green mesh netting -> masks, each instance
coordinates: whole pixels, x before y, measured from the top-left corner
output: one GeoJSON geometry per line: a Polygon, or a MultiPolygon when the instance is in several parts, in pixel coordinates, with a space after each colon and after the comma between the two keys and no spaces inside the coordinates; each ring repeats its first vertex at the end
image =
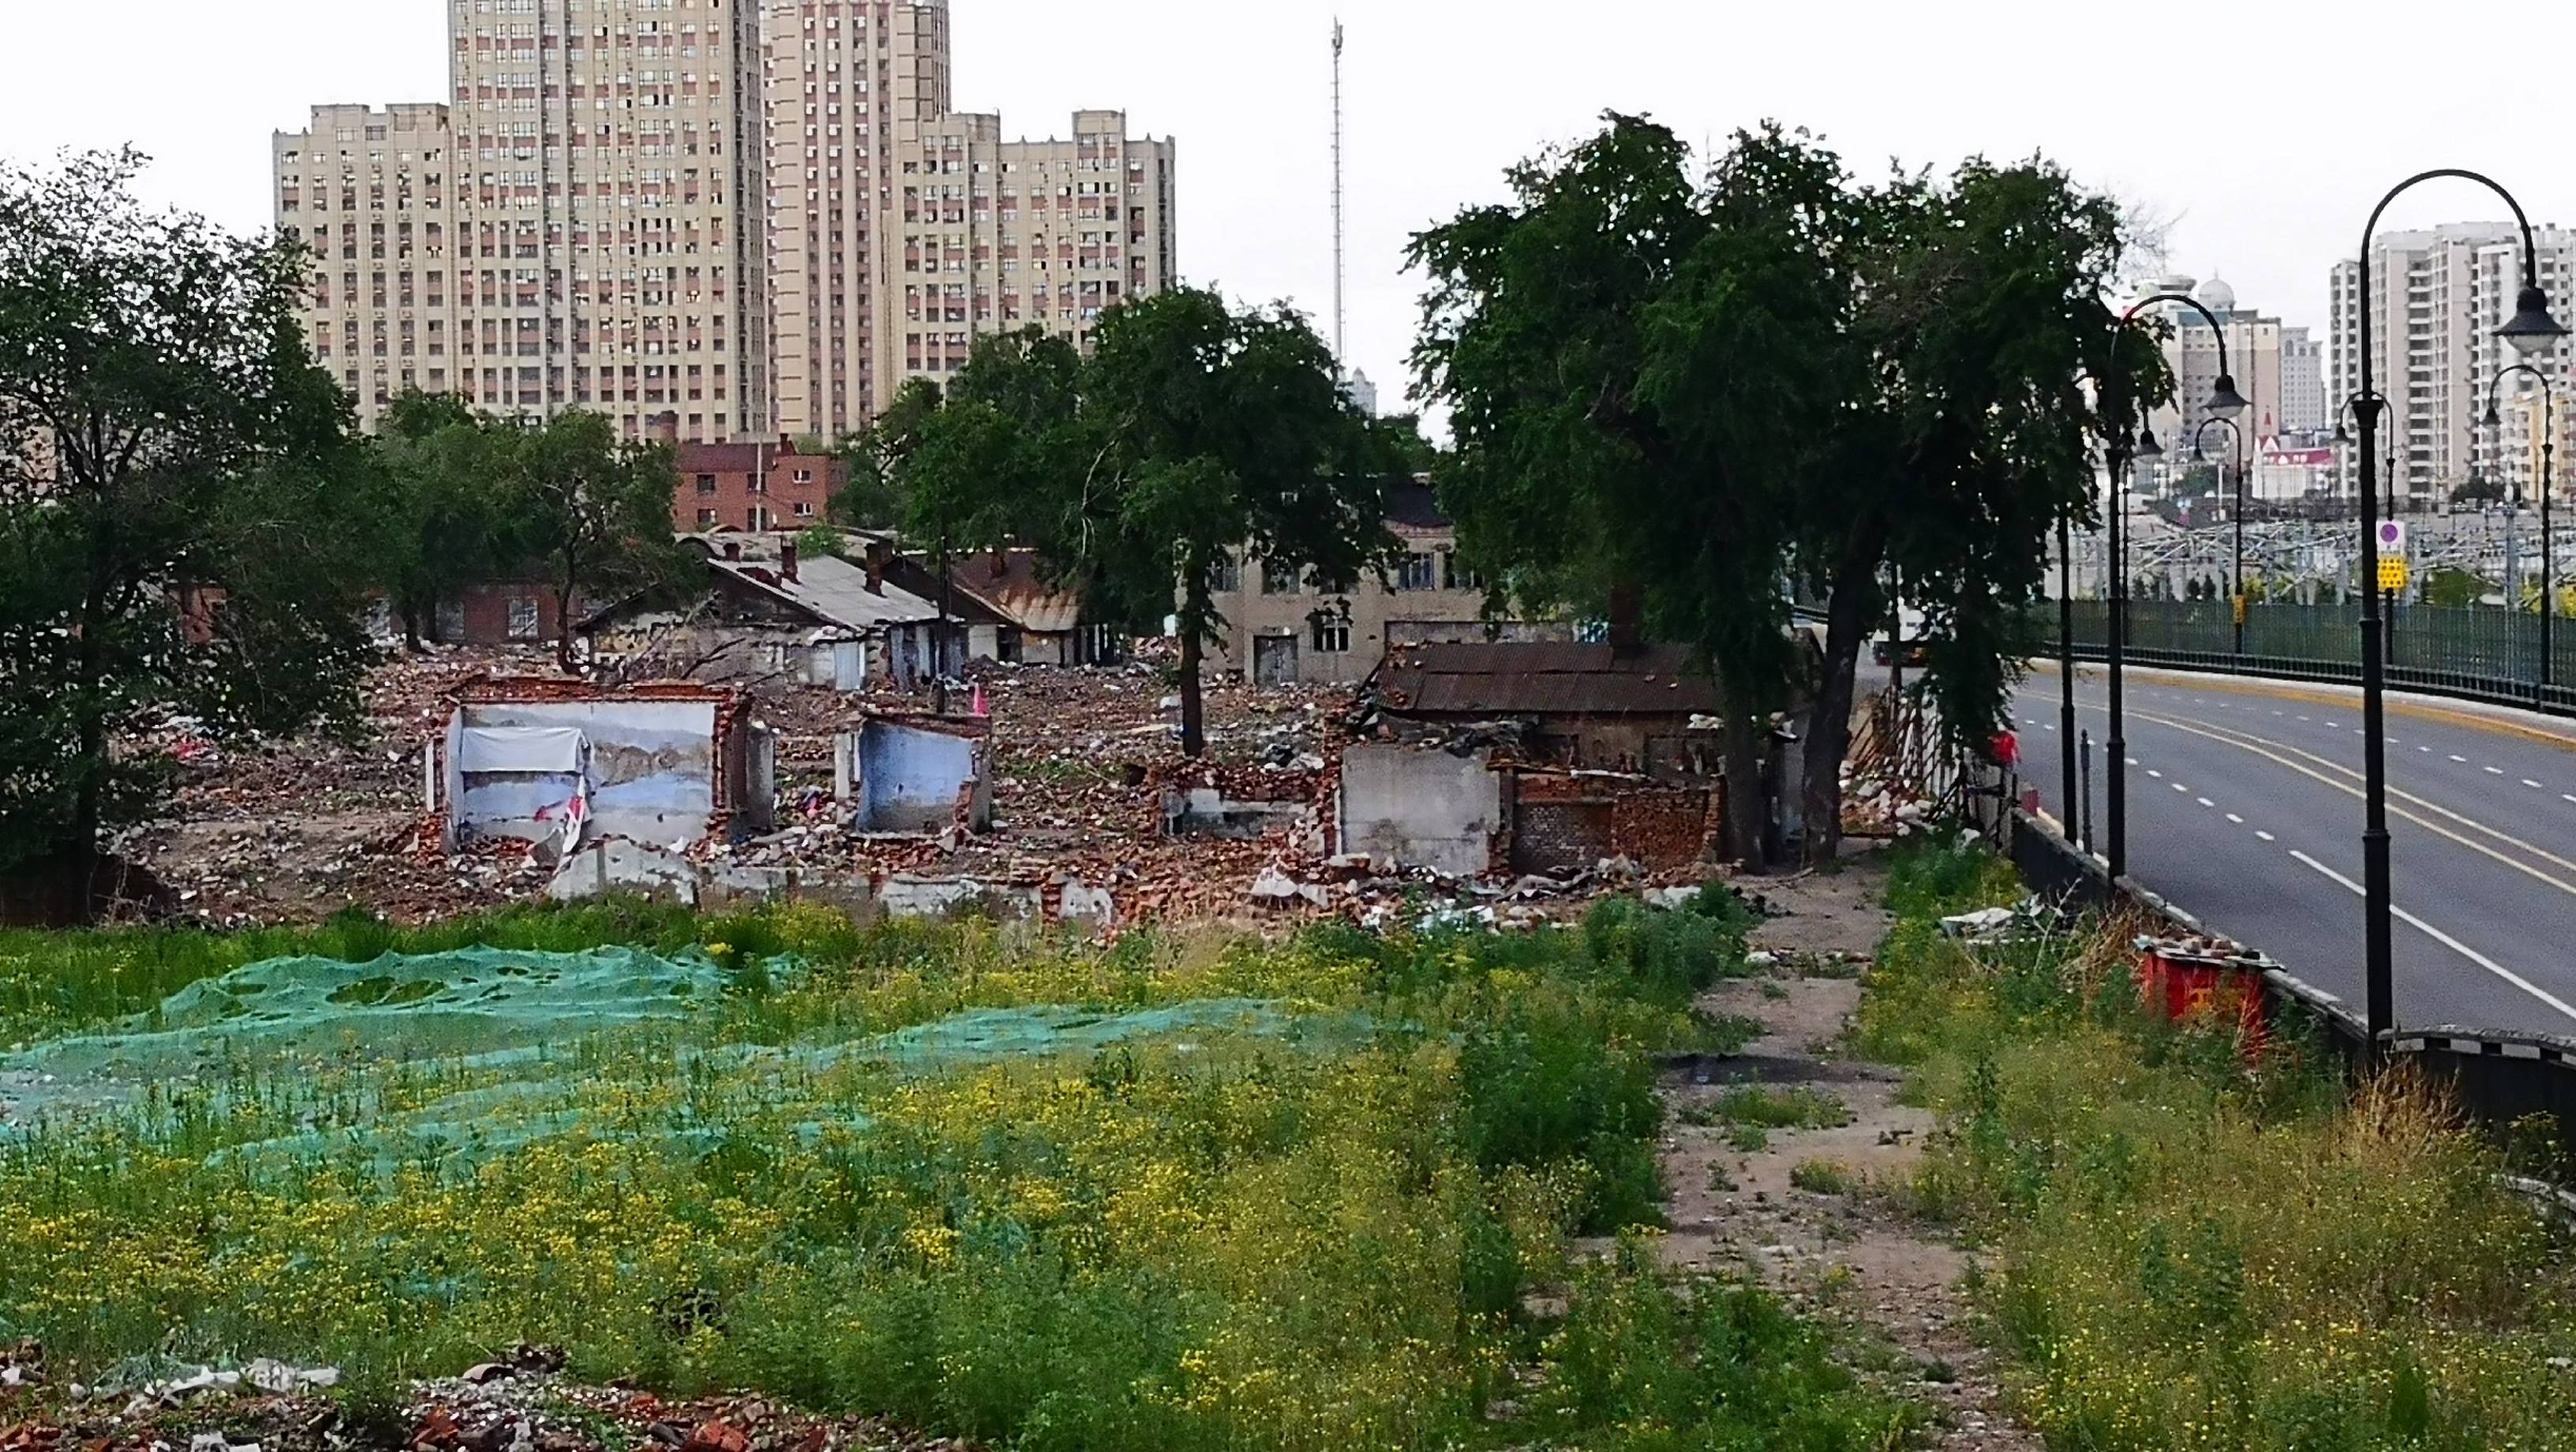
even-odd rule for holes
{"type": "MultiPolygon", "coordinates": [[[[786,1131],[808,1140],[866,1130],[868,1098],[893,1079],[1012,1059],[1092,1056],[1115,1045],[1150,1042],[1187,1054],[1248,1042],[1350,1046],[1370,1030],[1358,1015],[1299,1016],[1270,1001],[1225,998],[1113,1013],[1049,1006],[973,1010],[886,1034],[818,1035],[785,1045],[704,1042],[729,983],[726,969],[693,950],[670,958],[627,947],[563,954],[477,949],[352,963],[310,958],[268,960],[195,985],[111,1028],[0,1055],[0,1144],[106,1121],[252,1169],[341,1162],[383,1173],[409,1165],[450,1175],[527,1144],[573,1136],[656,1143],[678,1153],[709,1153],[746,1127],[786,1131]]],[[[771,977],[792,981],[802,965],[771,962],[771,977]]]]}

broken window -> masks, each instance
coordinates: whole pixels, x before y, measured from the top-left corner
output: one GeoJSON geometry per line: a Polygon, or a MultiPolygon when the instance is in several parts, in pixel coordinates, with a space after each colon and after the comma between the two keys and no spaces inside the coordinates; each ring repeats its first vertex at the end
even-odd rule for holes
{"type": "Polygon", "coordinates": [[[1456,591],[1482,591],[1485,587],[1485,582],[1479,573],[1462,562],[1459,555],[1454,552],[1444,552],[1441,557],[1445,572],[1445,588],[1456,591]]]}
{"type": "Polygon", "coordinates": [[[717,477],[713,474],[698,474],[696,478],[696,493],[701,496],[712,496],[718,492],[717,477]]]}
{"type": "Polygon", "coordinates": [[[534,597],[513,597],[508,600],[507,631],[509,640],[531,642],[539,639],[540,631],[538,602],[534,597]]]}
{"type": "Polygon", "coordinates": [[[1348,619],[1319,612],[1312,620],[1312,649],[1319,654],[1347,654],[1351,647],[1351,627],[1348,619]]]}
{"type": "Polygon", "coordinates": [[[1266,560],[1261,563],[1262,594],[1267,595],[1286,595],[1300,593],[1300,571],[1296,566],[1266,560]]]}
{"type": "Polygon", "coordinates": [[[1210,573],[1210,594],[1229,594],[1239,592],[1242,587],[1242,569],[1240,559],[1229,552],[1218,559],[1210,573]]]}
{"type": "Polygon", "coordinates": [[[434,637],[444,643],[461,643],[466,633],[464,602],[459,599],[448,599],[438,602],[435,613],[434,637]]]}
{"type": "Polygon", "coordinates": [[[1428,553],[1409,553],[1402,561],[1396,574],[1395,588],[1400,591],[1428,591],[1435,588],[1435,562],[1428,553]]]}

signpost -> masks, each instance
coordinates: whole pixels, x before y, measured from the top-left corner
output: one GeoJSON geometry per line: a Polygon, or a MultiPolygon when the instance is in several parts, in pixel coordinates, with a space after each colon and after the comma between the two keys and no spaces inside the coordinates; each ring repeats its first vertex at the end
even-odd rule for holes
{"type": "Polygon", "coordinates": [[[2406,554],[2406,526],[2401,522],[2391,520],[2382,522],[2378,527],[2378,587],[2383,594],[2397,594],[2407,589],[2409,581],[2409,566],[2406,554]]]}

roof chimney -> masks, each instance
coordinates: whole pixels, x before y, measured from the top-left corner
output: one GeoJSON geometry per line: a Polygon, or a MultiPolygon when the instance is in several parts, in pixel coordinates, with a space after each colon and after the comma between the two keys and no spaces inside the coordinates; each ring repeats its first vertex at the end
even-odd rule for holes
{"type": "Polygon", "coordinates": [[[989,564],[990,577],[997,581],[1007,577],[1009,569],[1008,555],[1003,548],[997,547],[990,551],[989,564]]]}
{"type": "Polygon", "coordinates": [[[799,581],[799,553],[797,541],[790,537],[780,543],[780,573],[785,581],[792,583],[799,581]]]}
{"type": "Polygon", "coordinates": [[[1645,646],[1642,618],[1643,608],[1642,587],[1633,581],[1622,580],[1613,584],[1610,599],[1610,616],[1608,624],[1608,642],[1615,658],[1632,657],[1641,653],[1645,646]]]}
{"type": "Polygon", "coordinates": [[[742,548],[739,540],[729,540],[723,543],[723,557],[730,562],[739,562],[742,558],[742,548]]]}

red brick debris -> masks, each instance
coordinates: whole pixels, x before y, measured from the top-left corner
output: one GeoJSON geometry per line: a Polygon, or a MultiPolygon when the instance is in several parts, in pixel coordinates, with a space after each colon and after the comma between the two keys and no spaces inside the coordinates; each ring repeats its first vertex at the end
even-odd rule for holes
{"type": "Polygon", "coordinates": [[[212,1448],[207,1429],[217,1426],[227,1452],[258,1446],[262,1452],[345,1452],[358,1447],[391,1452],[746,1452],[974,1452],[964,1440],[923,1435],[877,1419],[813,1416],[764,1398],[738,1395],[668,1402],[648,1391],[574,1384],[561,1377],[561,1353],[525,1347],[456,1378],[416,1384],[402,1416],[383,1424],[354,1423],[341,1403],[317,1393],[269,1394],[249,1388],[178,1395],[54,1388],[41,1377],[41,1351],[23,1344],[15,1353],[0,1348],[0,1365],[20,1365],[22,1375],[0,1386],[0,1452],[163,1452],[172,1447],[212,1448]],[[21,1364],[4,1361],[13,1354],[34,1358],[21,1364]]]}

